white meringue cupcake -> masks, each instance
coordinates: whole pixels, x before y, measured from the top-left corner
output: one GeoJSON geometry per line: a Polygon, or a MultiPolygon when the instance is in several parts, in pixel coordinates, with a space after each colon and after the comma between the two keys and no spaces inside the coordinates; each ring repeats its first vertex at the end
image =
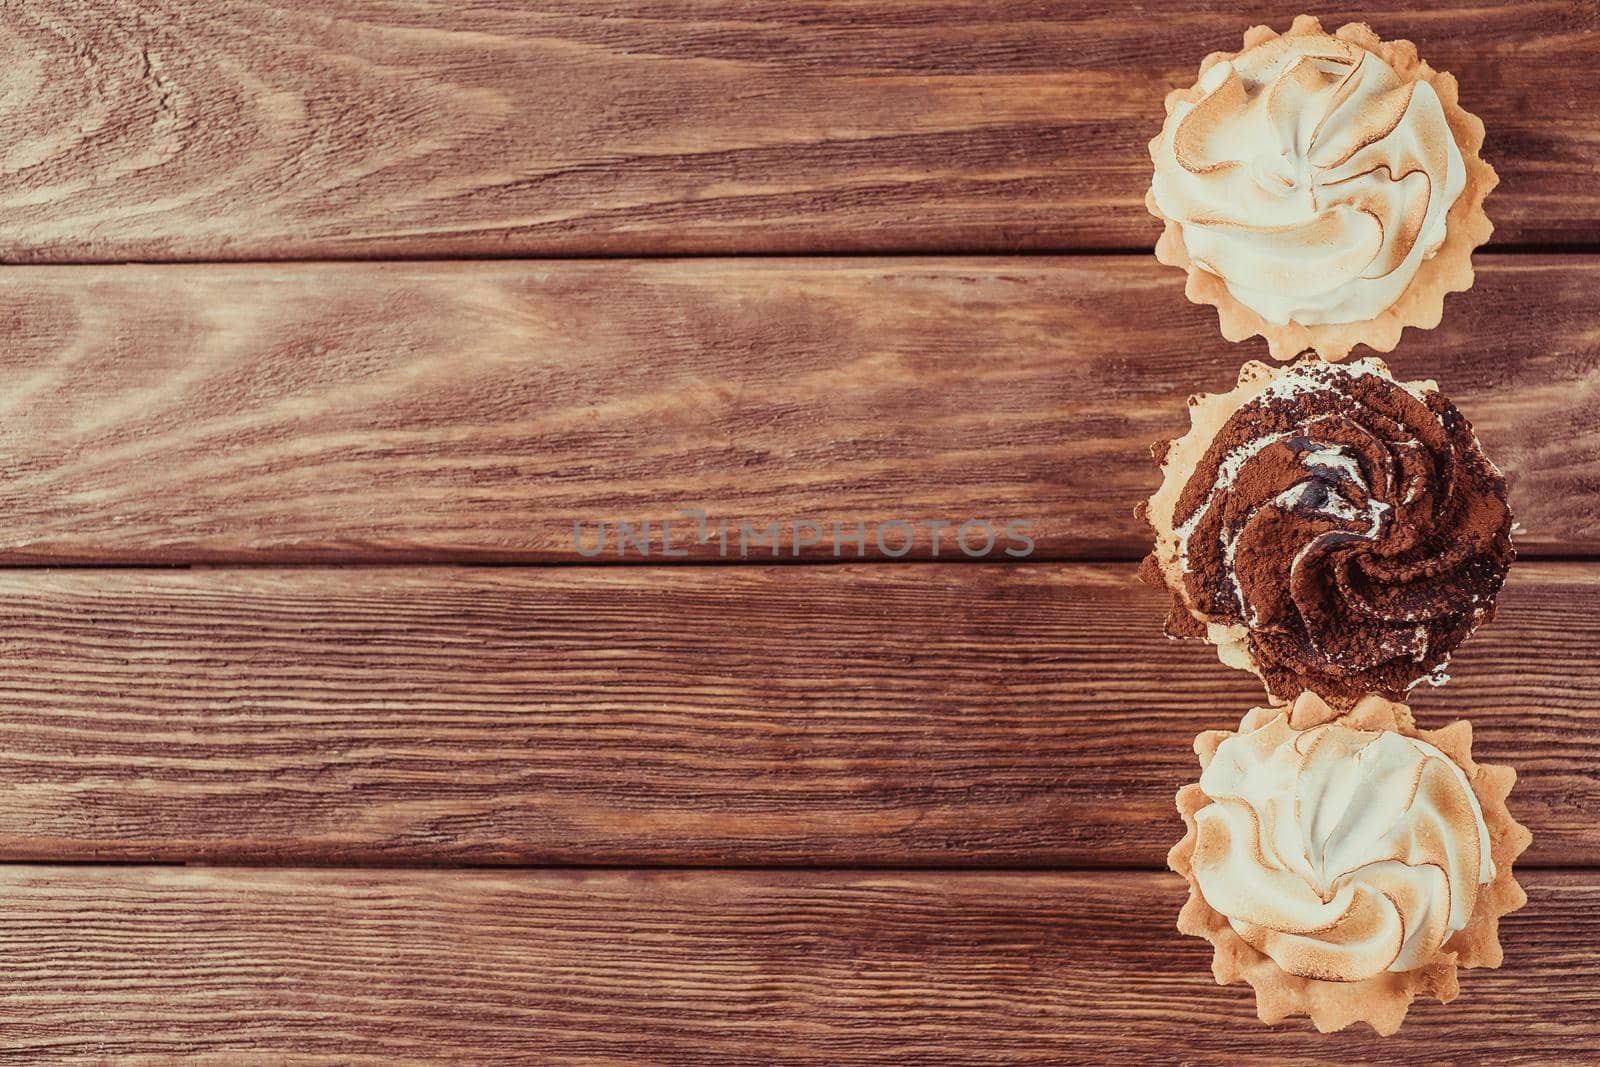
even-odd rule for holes
{"type": "Polygon", "coordinates": [[[1146,207],[1167,225],[1155,249],[1159,261],[1188,271],[1187,297],[1217,307],[1222,334],[1233,342],[1261,333],[1275,358],[1289,359],[1311,348],[1327,360],[1342,359],[1357,343],[1390,352],[1406,326],[1433,328],[1441,319],[1444,294],[1471,288],[1471,252],[1493,232],[1481,204],[1498,179],[1480,156],[1484,124],[1458,106],[1456,79],[1431,69],[1409,41],[1383,42],[1364,24],[1350,24],[1328,35],[1314,16],[1300,16],[1282,37],[1263,25],[1248,30],[1240,53],[1213,53],[1204,60],[1197,85],[1168,94],[1164,130],[1149,143],[1155,171],[1146,207]]]}
{"type": "Polygon", "coordinates": [[[1458,994],[1457,968],[1499,966],[1498,920],[1527,901],[1511,868],[1532,837],[1505,808],[1516,772],[1473,762],[1470,725],[1460,721],[1436,732],[1417,729],[1407,708],[1373,695],[1342,715],[1308,692],[1288,707],[1256,708],[1245,716],[1238,731],[1201,733],[1194,744],[1204,770],[1198,784],[1183,787],[1176,799],[1189,831],[1169,855],[1169,865],[1189,881],[1190,896],[1178,920],[1179,931],[1208,939],[1215,947],[1213,970],[1220,985],[1243,979],[1255,988],[1259,1016],[1265,1023],[1304,1013],[1324,1033],[1364,1020],[1384,1036],[1397,1030],[1415,996],[1425,993],[1447,1003],[1458,994]]]}

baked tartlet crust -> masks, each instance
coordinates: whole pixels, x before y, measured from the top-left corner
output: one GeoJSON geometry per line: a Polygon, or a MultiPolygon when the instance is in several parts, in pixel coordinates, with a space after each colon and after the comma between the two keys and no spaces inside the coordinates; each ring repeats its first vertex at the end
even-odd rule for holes
{"type": "MultiPolygon", "coordinates": [[[[1266,339],[1272,357],[1287,361],[1310,349],[1329,361],[1343,360],[1360,343],[1380,352],[1392,352],[1407,326],[1431,330],[1441,322],[1445,294],[1468,290],[1474,282],[1471,252],[1488,240],[1494,229],[1483,209],[1484,200],[1498,183],[1498,175],[1480,155],[1485,133],[1482,121],[1459,106],[1459,84],[1452,74],[1436,71],[1419,57],[1415,45],[1407,40],[1382,41],[1365,23],[1349,23],[1331,35],[1381,57],[1403,80],[1428,82],[1438,96],[1466,168],[1466,185],[1447,212],[1445,240],[1430,258],[1424,259],[1401,297],[1375,318],[1349,323],[1306,325],[1294,322],[1273,324],[1233,296],[1222,278],[1198,266],[1189,254],[1179,222],[1164,215],[1155,201],[1153,186],[1144,199],[1149,213],[1165,222],[1154,252],[1159,262],[1186,270],[1185,295],[1192,302],[1216,307],[1223,337],[1235,343],[1259,334],[1266,339]]],[[[1325,33],[1317,17],[1302,14],[1282,36],[1263,24],[1246,31],[1241,52],[1213,52],[1202,61],[1199,74],[1277,38],[1325,33]]],[[[1180,102],[1196,102],[1203,94],[1198,81],[1193,87],[1171,91],[1164,100],[1168,117],[1180,102]]],[[[1152,164],[1157,163],[1162,132],[1149,141],[1152,164]]]]}
{"type": "MultiPolygon", "coordinates": [[[[1365,1021],[1381,1036],[1395,1033],[1417,995],[1431,996],[1446,1004],[1459,995],[1458,969],[1499,966],[1503,957],[1498,935],[1500,917],[1524,906],[1527,896],[1514,877],[1513,863],[1530,844],[1533,835],[1512,817],[1505,802],[1517,778],[1513,768],[1479,763],[1473,760],[1471,724],[1462,719],[1436,731],[1418,729],[1407,706],[1372,695],[1342,714],[1312,693],[1304,693],[1289,706],[1259,707],[1246,715],[1238,732],[1247,732],[1287,712],[1291,728],[1304,730],[1330,722],[1368,731],[1393,731],[1429,743],[1449,757],[1464,772],[1481,807],[1496,873],[1491,881],[1479,886],[1470,919],[1422,966],[1403,972],[1386,972],[1360,982],[1340,982],[1294,976],[1244,941],[1225,917],[1205,902],[1192,863],[1197,837],[1196,814],[1213,801],[1196,782],[1177,792],[1176,803],[1188,831],[1167,856],[1169,867],[1187,880],[1190,895],[1180,912],[1176,926],[1181,933],[1204,938],[1214,946],[1213,973],[1220,986],[1246,981],[1255,989],[1259,1019],[1270,1024],[1294,1015],[1307,1015],[1320,1032],[1331,1032],[1365,1021]]],[[[1207,731],[1197,736],[1194,747],[1202,768],[1209,766],[1219,746],[1236,731],[1207,731]]]]}

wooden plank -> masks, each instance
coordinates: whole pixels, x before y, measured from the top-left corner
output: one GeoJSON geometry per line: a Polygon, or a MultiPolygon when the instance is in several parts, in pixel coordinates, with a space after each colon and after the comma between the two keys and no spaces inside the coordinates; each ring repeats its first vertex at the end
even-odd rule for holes
{"type": "MultiPolygon", "coordinates": [[[[796,522],[820,527],[806,557],[848,556],[902,551],[897,519],[913,525],[912,559],[933,555],[931,522],[946,522],[940,556],[961,560],[954,528],[965,522],[1026,523],[1038,558],[1136,558],[1150,543],[1131,507],[1155,487],[1149,443],[1187,428],[1187,395],[1231,386],[1238,364],[1264,347],[1222,343],[1212,310],[1185,303],[1178,278],[1148,257],[1007,260],[848,260],[30,268],[0,273],[0,371],[8,382],[0,422],[0,562],[573,560],[598,548],[597,524],[608,524],[603,558],[617,559],[617,522],[650,522],[653,558],[662,558],[662,521],[676,519],[672,549],[698,558],[739,557],[741,522],[756,534],[779,522],[781,555],[793,556],[796,522]],[[725,550],[713,524],[704,544],[684,510],[698,508],[731,531],[725,550]]],[[[1488,257],[1475,290],[1451,299],[1443,328],[1409,335],[1391,361],[1400,374],[1442,379],[1509,474],[1525,552],[1600,552],[1600,261],[1579,257],[1488,257]]],[[[749,537],[744,550],[770,560],[772,549],[749,537]]],[[[993,554],[1026,546],[998,536],[993,554]]],[[[985,531],[974,526],[968,546],[981,552],[985,531]]]]}
{"type": "MultiPolygon", "coordinates": [[[[1252,678],[1221,666],[1207,648],[1164,640],[1160,597],[1135,582],[1130,566],[797,567],[0,572],[0,859],[201,861],[205,862],[1160,866],[1181,829],[1172,795],[1198,773],[1191,740],[1202,729],[1229,727],[1262,696],[1252,678]]],[[[1475,721],[1479,758],[1520,768],[1512,809],[1537,835],[1527,863],[1600,864],[1600,723],[1590,683],[1600,666],[1600,565],[1524,564],[1515,571],[1499,617],[1460,652],[1448,688],[1416,694],[1417,715],[1433,727],[1463,715],[1475,721]]]]}
{"type": "MultiPolygon", "coordinates": [[[[437,1062],[439,1057],[475,1062],[835,1063],[1098,1063],[1268,1055],[1273,1063],[1364,1063],[1380,1048],[1366,1028],[1319,1036],[1303,1019],[1268,1028],[1258,1023],[1248,987],[1216,987],[1209,971],[1210,946],[1173,928],[1185,888],[1169,873],[647,872],[613,871],[432,872],[0,867],[0,982],[8,1052],[24,1057],[207,1058],[224,1062],[437,1062]]],[[[1542,871],[1528,878],[1529,905],[1503,922],[1504,968],[1463,972],[1461,997],[1449,1006],[1419,1001],[1398,1034],[1380,1044],[1384,1063],[1438,1063],[1441,1053],[1511,1063],[1575,1062],[1600,1041],[1600,989],[1593,947],[1600,936],[1600,874],[1542,871]]]]}
{"type": "MultiPolygon", "coordinates": [[[[31,262],[693,252],[1034,250],[1150,246],[1158,230],[1141,205],[1150,170],[1144,145],[1159,127],[1166,91],[1192,82],[1206,52],[1237,49],[1246,26],[1288,21],[1281,4],[1159,0],[1137,6],[1042,0],[1023,9],[953,0],[745,1],[635,0],[598,7],[576,0],[517,5],[383,0],[277,5],[230,2],[118,7],[68,0],[5,6],[5,188],[0,200],[0,259],[31,262]]],[[[1502,243],[1600,240],[1600,196],[1592,180],[1600,105],[1595,79],[1575,76],[1600,46],[1593,3],[1562,0],[1484,5],[1460,1],[1424,5],[1374,4],[1353,12],[1389,37],[1412,37],[1432,63],[1461,77],[1464,103],[1488,123],[1488,156],[1505,179],[1491,206],[1502,243]]]]}

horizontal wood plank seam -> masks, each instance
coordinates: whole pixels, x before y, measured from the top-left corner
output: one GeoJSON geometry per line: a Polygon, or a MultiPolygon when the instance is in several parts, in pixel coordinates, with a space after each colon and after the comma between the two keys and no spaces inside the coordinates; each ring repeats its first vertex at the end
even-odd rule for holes
{"type": "MultiPolygon", "coordinates": [[[[93,258],[0,260],[9,275],[30,269],[99,268],[122,266],[184,267],[193,266],[274,266],[286,268],[359,264],[377,266],[393,263],[409,265],[482,263],[519,264],[604,262],[614,264],[686,261],[830,261],[871,260],[889,264],[933,258],[957,258],[970,261],[1099,258],[1115,260],[1153,258],[1154,247],[1099,247],[1082,245],[1006,250],[956,244],[906,248],[775,251],[768,250],[732,251],[643,252],[529,253],[525,252],[454,254],[446,253],[304,256],[253,256],[249,258],[93,258]]],[[[1579,258],[1600,256],[1600,244],[1580,242],[1530,242],[1483,245],[1474,252],[1475,256],[1522,256],[1559,255],[1579,258]]]]}

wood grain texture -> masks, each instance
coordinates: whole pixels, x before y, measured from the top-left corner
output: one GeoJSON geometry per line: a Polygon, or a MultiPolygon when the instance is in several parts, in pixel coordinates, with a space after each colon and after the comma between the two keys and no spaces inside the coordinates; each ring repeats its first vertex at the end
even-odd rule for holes
{"type": "MultiPolygon", "coordinates": [[[[1255,680],[1219,665],[1208,648],[1163,639],[1161,599],[1120,566],[799,567],[0,572],[0,859],[433,864],[440,863],[1160,866],[1181,829],[1172,795],[1199,774],[1191,743],[1198,730],[1231,727],[1262,695],[1255,680]]],[[[1478,758],[1519,768],[1513,810],[1537,835],[1526,863],[1600,864],[1600,723],[1590,681],[1600,669],[1600,566],[1546,563],[1517,568],[1497,619],[1460,651],[1449,687],[1416,694],[1417,716],[1431,727],[1464,715],[1475,722],[1478,758]]]]}
{"type": "Polygon", "coordinates": [[[1417,1003],[1398,1035],[1379,1041],[1366,1028],[1319,1036],[1304,1020],[1261,1026],[1248,987],[1216,987],[1209,971],[1210,946],[1173,929],[1185,887],[1169,873],[341,872],[6,867],[0,870],[0,993],[8,1052],[23,1057],[207,1057],[220,1062],[662,1062],[695,1064],[1152,1062],[1431,1063],[1462,1053],[1504,1063],[1576,1063],[1600,1043],[1600,1003],[1591,948],[1600,934],[1600,876],[1542,871],[1528,877],[1529,906],[1503,922],[1504,968],[1463,972],[1461,997],[1451,1005],[1417,1003]]]}
{"type": "MultiPolygon", "coordinates": [[[[1146,257],[1014,260],[700,261],[22,268],[0,274],[0,456],[0,562],[575,560],[575,522],[594,551],[596,524],[609,523],[604,558],[616,560],[617,523],[650,521],[657,560],[663,519],[679,518],[673,548],[703,559],[720,555],[720,538],[698,545],[686,508],[730,524],[729,555],[738,558],[740,521],[758,532],[779,521],[784,558],[794,555],[793,522],[816,521],[823,537],[803,555],[832,558],[832,524],[875,531],[888,522],[1028,522],[1037,558],[1136,558],[1150,543],[1131,507],[1156,485],[1149,443],[1184,431],[1190,391],[1225,389],[1262,344],[1224,344],[1211,311],[1185,302],[1179,276],[1146,257]]],[[[1600,262],[1580,257],[1488,257],[1472,292],[1451,298],[1442,328],[1408,335],[1390,361],[1400,375],[1439,378],[1510,476],[1524,554],[1600,552],[1600,262]]],[[[917,525],[911,559],[932,556],[932,530],[917,525]]],[[[899,552],[901,533],[886,527],[883,549],[899,552]]],[[[941,558],[964,558],[944,530],[941,558]]],[[[772,550],[750,540],[749,554],[770,560],[772,550]]],[[[866,553],[884,554],[868,531],[866,553]]]]}
{"type": "MultiPolygon", "coordinates": [[[[1237,49],[1245,27],[1267,20],[1282,29],[1293,12],[1261,1],[1161,0],[1139,4],[1046,0],[1000,5],[951,0],[738,0],[634,0],[597,6],[577,0],[516,4],[374,0],[280,3],[29,0],[0,13],[0,102],[5,149],[0,158],[0,258],[12,261],[638,253],[1004,250],[1150,246],[1158,230],[1141,205],[1150,172],[1145,143],[1159,129],[1165,92],[1191,83],[1206,52],[1237,49]]],[[[1386,37],[1411,37],[1435,66],[1460,76],[1464,104],[1488,123],[1488,156],[1504,179],[1491,204],[1499,242],[1586,242],[1600,239],[1600,197],[1592,179],[1600,126],[1600,82],[1579,74],[1600,47],[1600,17],[1592,0],[1483,4],[1452,2],[1321,11],[1328,24],[1366,18],[1386,37]]]]}

